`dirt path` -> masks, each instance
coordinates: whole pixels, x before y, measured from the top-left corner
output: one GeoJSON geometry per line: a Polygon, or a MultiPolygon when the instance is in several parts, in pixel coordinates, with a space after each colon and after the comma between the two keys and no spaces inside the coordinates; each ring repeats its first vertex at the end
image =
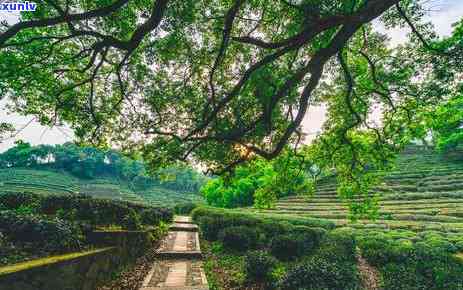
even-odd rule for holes
{"type": "Polygon", "coordinates": [[[380,274],[376,268],[372,266],[359,254],[357,254],[357,264],[360,275],[362,286],[365,290],[382,290],[380,284],[380,274]]]}

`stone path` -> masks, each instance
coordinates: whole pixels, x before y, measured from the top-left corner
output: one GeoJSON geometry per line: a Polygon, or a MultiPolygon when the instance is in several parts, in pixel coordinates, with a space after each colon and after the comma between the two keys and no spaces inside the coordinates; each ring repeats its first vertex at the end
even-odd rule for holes
{"type": "Polygon", "coordinates": [[[208,290],[209,288],[203,269],[197,224],[192,224],[190,217],[184,216],[176,216],[174,221],[166,238],[162,241],[160,246],[157,251],[159,259],[154,263],[150,272],[146,277],[140,290],[208,290]]]}

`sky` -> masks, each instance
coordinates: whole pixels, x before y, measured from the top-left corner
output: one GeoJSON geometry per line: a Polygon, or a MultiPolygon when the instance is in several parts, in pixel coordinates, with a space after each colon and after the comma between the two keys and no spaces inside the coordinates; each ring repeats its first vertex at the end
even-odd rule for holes
{"type": "MultiPolygon", "coordinates": [[[[13,146],[15,141],[20,139],[29,142],[34,145],[39,144],[60,144],[68,141],[72,141],[72,131],[68,128],[63,127],[59,128],[51,128],[42,126],[30,116],[21,116],[7,112],[4,107],[6,100],[0,101],[0,123],[7,122],[14,124],[19,132],[13,137],[0,144],[0,152],[4,151],[13,146]]],[[[435,26],[437,33],[442,36],[450,35],[452,31],[452,24],[456,22],[463,17],[463,0],[427,0],[427,5],[430,9],[429,15],[426,16],[435,26]]],[[[307,142],[313,140],[320,131],[323,124],[326,119],[325,115],[326,109],[322,106],[311,106],[308,110],[302,125],[307,136],[307,142]]],[[[376,29],[389,35],[391,39],[392,46],[402,43],[406,40],[409,31],[406,29],[385,30],[383,26],[379,23],[375,23],[376,29]]],[[[6,20],[10,23],[17,21],[18,16],[12,13],[0,11],[0,21],[6,20]]]]}

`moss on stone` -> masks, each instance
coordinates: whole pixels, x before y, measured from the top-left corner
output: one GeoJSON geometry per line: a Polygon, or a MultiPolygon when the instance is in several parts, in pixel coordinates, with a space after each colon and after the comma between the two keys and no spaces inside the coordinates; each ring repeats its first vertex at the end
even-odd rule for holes
{"type": "Polygon", "coordinates": [[[52,256],[33,260],[6,266],[0,268],[0,275],[3,275],[25,270],[33,268],[56,263],[77,258],[102,252],[110,250],[115,247],[108,247],[87,251],[81,252],[77,252],[61,255],[52,256]]]}

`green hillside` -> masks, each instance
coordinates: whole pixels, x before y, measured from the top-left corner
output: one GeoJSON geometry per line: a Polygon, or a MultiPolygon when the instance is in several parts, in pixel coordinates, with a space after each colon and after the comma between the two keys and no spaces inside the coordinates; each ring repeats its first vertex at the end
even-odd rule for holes
{"type": "Polygon", "coordinates": [[[84,193],[95,197],[146,203],[168,205],[191,201],[201,203],[202,199],[200,195],[193,193],[187,193],[168,189],[156,186],[152,186],[144,190],[136,191],[130,189],[128,183],[114,178],[108,178],[80,179],[68,173],[50,170],[24,169],[11,168],[7,169],[0,169],[0,192],[30,192],[44,194],[55,194],[84,193]]]}
{"type": "Polygon", "coordinates": [[[375,221],[367,220],[351,223],[348,218],[348,206],[337,196],[335,179],[332,177],[322,180],[317,187],[315,195],[309,199],[297,196],[291,196],[279,200],[275,209],[258,211],[261,213],[268,213],[278,215],[306,216],[333,220],[338,226],[347,225],[360,228],[403,229],[416,231],[433,230],[448,232],[463,232],[463,161],[459,161],[456,155],[445,157],[437,154],[433,151],[416,148],[410,148],[401,154],[396,163],[394,170],[386,173],[377,172],[384,177],[381,184],[376,187],[375,191],[380,193],[380,211],[379,219],[375,221]]]}

